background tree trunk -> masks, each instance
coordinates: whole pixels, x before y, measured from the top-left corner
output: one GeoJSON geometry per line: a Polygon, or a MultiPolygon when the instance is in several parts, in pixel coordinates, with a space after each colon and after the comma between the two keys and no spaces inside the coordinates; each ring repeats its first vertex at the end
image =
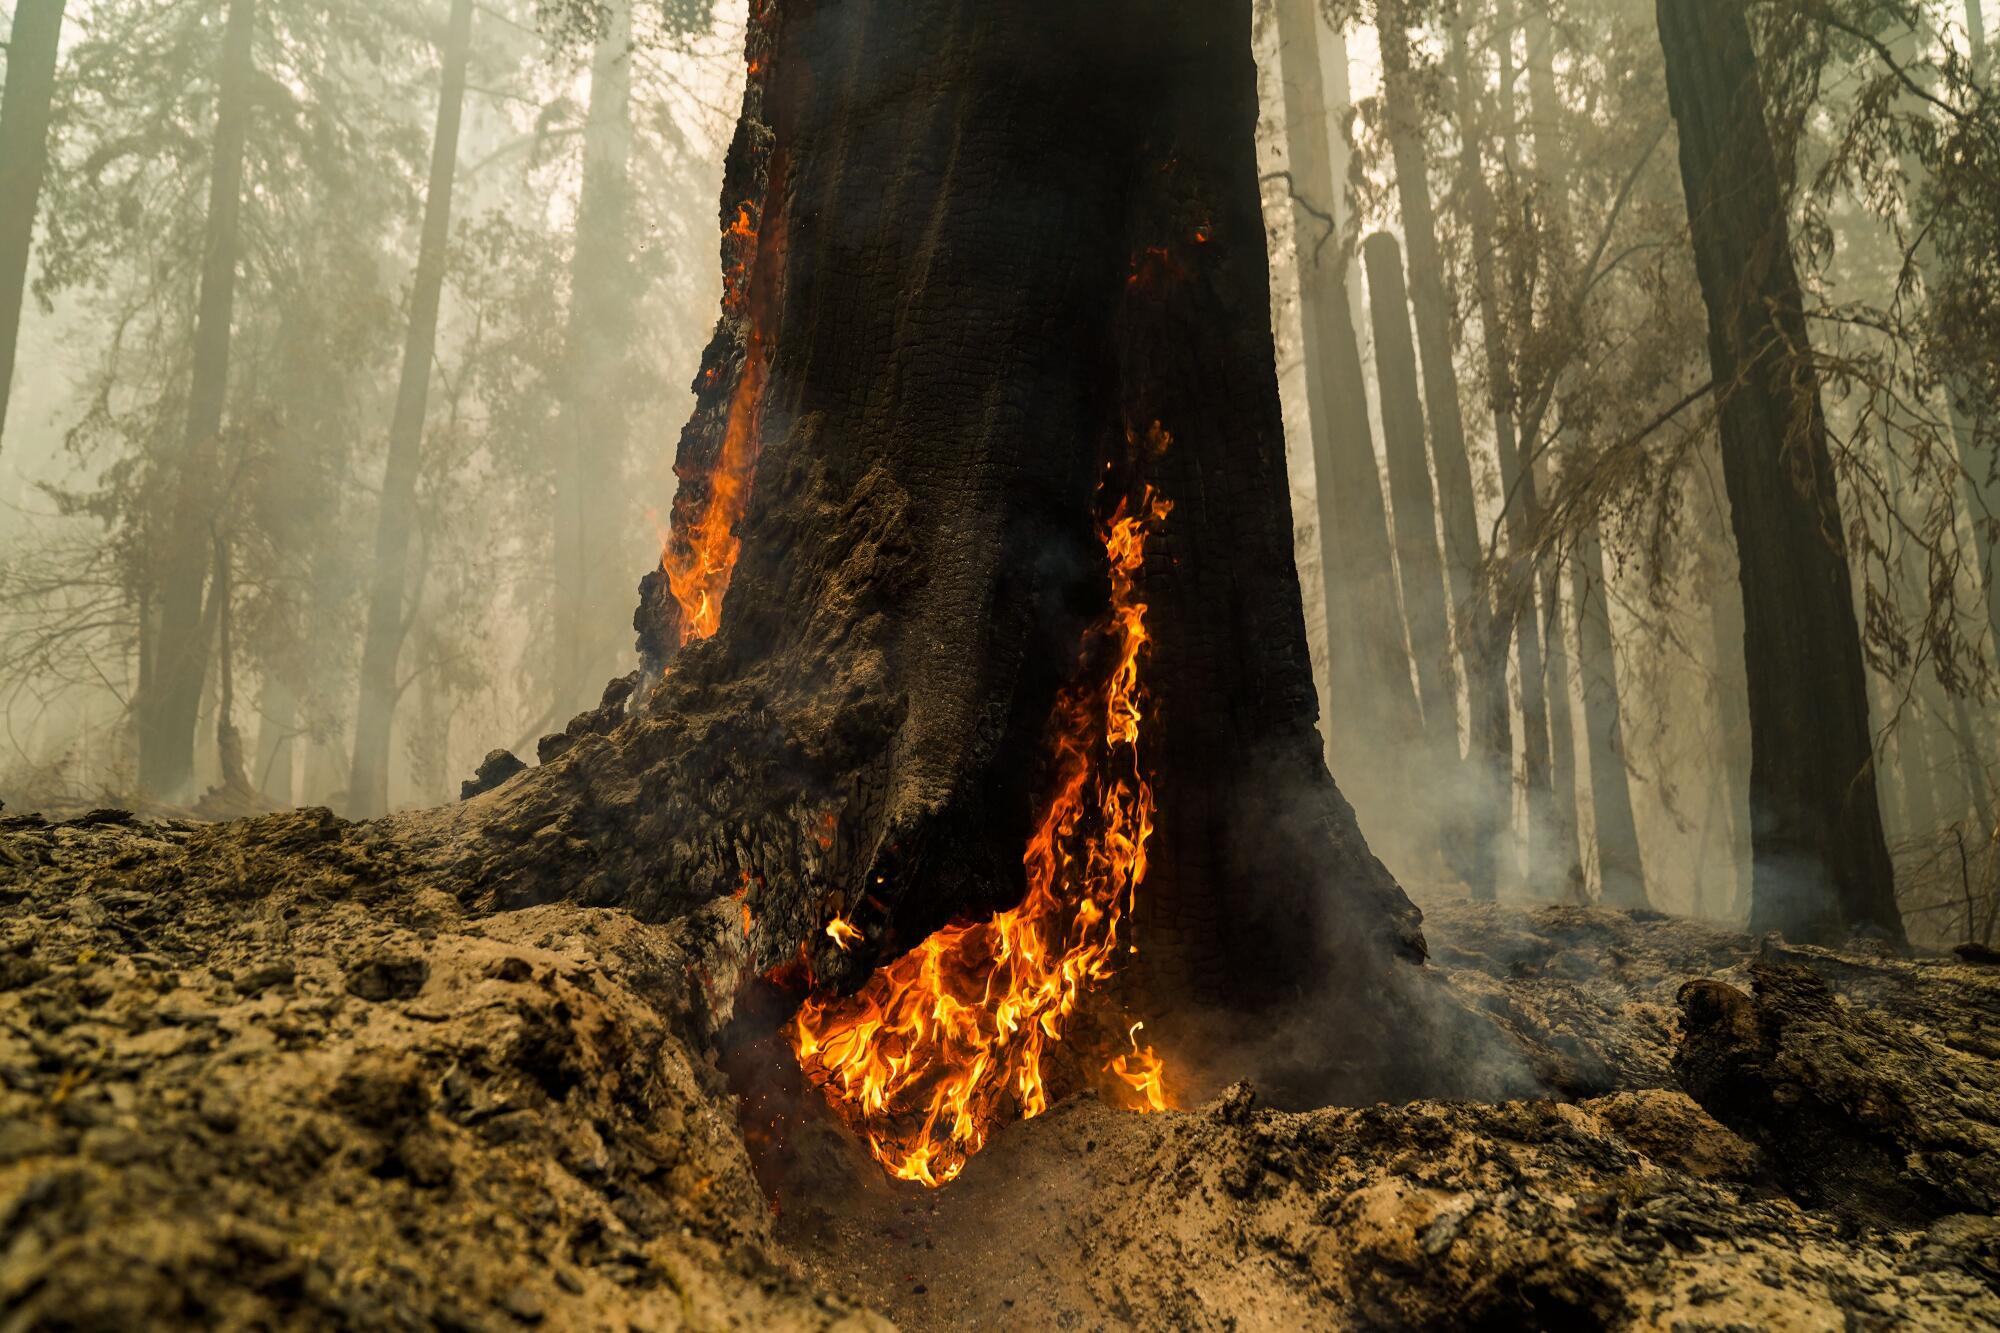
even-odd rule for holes
{"type": "Polygon", "coordinates": [[[1336,230],[1345,183],[1334,171],[1320,63],[1318,6],[1311,0],[1279,0],[1278,15],[1309,418],[1318,493],[1320,551],[1327,599],[1328,649],[1333,697],[1358,704],[1329,737],[1337,761],[1351,781],[1364,771],[1371,781],[1395,784],[1402,765],[1380,761],[1417,736],[1421,725],[1406,654],[1387,520],[1369,419],[1365,380],[1347,284],[1347,252],[1336,230]]]}
{"type": "Polygon", "coordinates": [[[259,718],[254,767],[251,777],[256,788],[273,803],[281,807],[292,806],[294,799],[294,760],[297,734],[298,698],[293,685],[278,672],[266,672],[261,683],[258,707],[259,718]]]}
{"type": "MultiPolygon", "coordinates": [[[[1533,476],[1524,472],[1516,430],[1513,376],[1507,353],[1490,221],[1495,211],[1482,160],[1485,136],[1465,19],[1462,14],[1450,34],[1461,144],[1460,180],[1470,225],[1476,290],[1502,495],[1507,499],[1505,527],[1509,551],[1496,565],[1500,587],[1495,600],[1499,609],[1489,647],[1504,673],[1508,637],[1517,644],[1523,738],[1523,782],[1527,815],[1525,830],[1527,883],[1538,888],[1557,878],[1564,866],[1550,835],[1555,831],[1548,710],[1545,701],[1541,623],[1537,614],[1534,570],[1524,560],[1540,510],[1533,476]]],[[[1512,82],[1511,58],[1502,61],[1502,85],[1512,82]]],[[[1511,30],[1502,39],[1511,43],[1511,30]]]]}
{"type": "Polygon", "coordinates": [[[217,117],[193,350],[187,427],[180,450],[161,469],[168,510],[165,548],[159,558],[158,627],[140,712],[140,787],[148,793],[168,800],[187,797],[192,779],[195,723],[207,665],[208,636],[203,631],[203,592],[212,553],[210,527],[216,496],[216,459],[227,394],[245,154],[254,70],[255,0],[230,0],[218,73],[217,117]]]}
{"type": "MultiPolygon", "coordinates": [[[[1550,715],[1552,814],[1558,832],[1551,840],[1558,862],[1551,867],[1566,896],[1581,896],[1584,882],[1578,779],[1573,741],[1578,725],[1572,689],[1573,668],[1563,607],[1562,564],[1545,559],[1538,570],[1540,601],[1546,615],[1544,697],[1550,715]]],[[[1562,139],[1562,111],[1552,63],[1556,37],[1546,7],[1530,3],[1523,14],[1535,172],[1539,175],[1544,213],[1556,236],[1554,280],[1566,283],[1570,264],[1568,192],[1571,184],[1567,148],[1562,139]]],[[[1522,482],[1524,501],[1537,501],[1550,472],[1547,461],[1534,461],[1522,482]]],[[[1510,138],[1513,131],[1511,58],[1503,61],[1503,125],[1510,138]]],[[[1522,434],[1527,447],[1537,449],[1541,418],[1538,413],[1522,434]]],[[[1511,56],[1512,30],[1503,30],[1500,40],[1511,56]]],[[[1552,446],[1538,449],[1544,460],[1556,453],[1552,446]]]]}
{"type": "Polygon", "coordinates": [[[1628,908],[1649,906],[1631,798],[1620,712],[1621,698],[1613,637],[1609,623],[1608,570],[1595,527],[1584,532],[1571,556],[1571,588],[1579,625],[1579,654],[1595,838],[1600,878],[1600,901],[1607,906],[1628,908]]]}
{"type": "Polygon", "coordinates": [[[554,538],[554,716],[564,718],[594,702],[614,664],[631,585],[630,571],[618,563],[604,526],[618,512],[629,389],[619,371],[629,364],[634,296],[629,233],[630,199],[632,14],[629,0],[608,5],[593,54],[590,102],[585,125],[583,171],[577,209],[568,330],[558,430],[554,538]]]}
{"type": "Polygon", "coordinates": [[[1751,889],[1753,857],[1749,784],[1750,731],[1744,668],[1745,641],[1742,605],[1725,497],[1715,495],[1713,503],[1701,505],[1703,541],[1723,566],[1711,582],[1708,608],[1714,677],[1712,688],[1722,761],[1721,785],[1730,819],[1731,862],[1735,880],[1723,917],[1730,920],[1747,912],[1751,889]]]}
{"type": "Polygon", "coordinates": [[[1511,815],[1512,750],[1504,664],[1492,636],[1491,607],[1481,579],[1483,561],[1451,331],[1452,303],[1444,285],[1444,267],[1430,192],[1420,99],[1410,59],[1408,0],[1378,0],[1377,30],[1380,38],[1385,110],[1408,255],[1409,284],[1442,529],[1453,623],[1463,672],[1469,725],[1463,829],[1457,859],[1474,898],[1491,899],[1496,891],[1495,841],[1511,815]]]}
{"type": "Polygon", "coordinates": [[[1710,358],[1719,393],[1724,466],[1741,569],[1751,732],[1754,877],[1751,927],[1813,940],[1833,940],[1864,924],[1903,938],[1875,789],[1865,678],[1825,427],[1749,33],[1742,11],[1728,0],[1658,0],[1658,16],[1699,278],[1710,317],[1710,358]]]}
{"type": "Polygon", "coordinates": [[[65,0],[17,0],[7,46],[6,79],[0,90],[0,439],[4,436],[31,245],[46,162],[49,119],[65,0]]]}
{"type": "MultiPolygon", "coordinates": [[[[1000,0],[796,7],[783,1],[751,10],[745,112],[725,170],[724,202],[757,202],[747,301],[726,301],[677,466],[696,484],[712,465],[752,354],[759,457],[719,633],[685,644],[635,717],[614,708],[572,724],[573,742],[549,763],[407,833],[453,858],[455,880],[496,905],[572,896],[661,916],[706,908],[751,974],[806,956],[822,987],[851,987],[948,921],[1019,901],[1052,700],[1077,669],[1081,633],[1107,604],[1103,546],[1093,527],[1100,479],[1136,470],[1175,506],[1138,573],[1152,646],[1141,667],[1148,703],[1138,751],[1158,804],[1126,982],[1150,996],[1148,1033],[1171,1051],[1176,1007],[1212,1002],[1286,1016],[1299,1087],[1377,1090],[1437,1076],[1439,1029],[1408,991],[1422,947],[1416,912],[1367,847],[1325,766],[1295,569],[1254,138],[1257,110],[1248,0],[1118,0],[1069,7],[1000,0]],[[863,936],[843,953],[824,931],[843,911],[863,936]]],[[[674,626],[656,578],[640,619],[656,646],[674,626]]]]}
{"type": "Polygon", "coordinates": [[[360,816],[378,815],[387,809],[392,725],[398,697],[397,665],[408,624],[406,601],[410,544],[416,519],[416,493],[449,230],[451,201],[470,46],[472,0],[453,0],[444,42],[441,93],[403,365],[389,438],[360,676],[360,693],[347,804],[360,816]]]}
{"type": "Polygon", "coordinates": [[[1400,250],[1393,236],[1379,231],[1366,238],[1362,248],[1368,282],[1380,407],[1387,455],[1398,564],[1428,748],[1438,761],[1454,766],[1459,752],[1457,711],[1450,673],[1450,638],[1446,609],[1447,589],[1437,533],[1434,493],[1424,448],[1425,428],[1400,250]]]}

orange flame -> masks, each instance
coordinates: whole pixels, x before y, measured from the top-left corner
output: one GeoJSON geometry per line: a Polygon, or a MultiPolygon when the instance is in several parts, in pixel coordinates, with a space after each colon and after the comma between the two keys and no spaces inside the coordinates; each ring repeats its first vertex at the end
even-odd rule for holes
{"type": "Polygon", "coordinates": [[[853,942],[860,940],[863,936],[861,931],[844,918],[837,915],[831,919],[826,927],[825,932],[834,942],[840,950],[845,951],[850,948],[853,942]]]}
{"type": "MultiPolygon", "coordinates": [[[[730,397],[721,445],[708,479],[708,492],[697,510],[683,520],[681,531],[664,544],[661,565],[679,609],[679,645],[713,636],[720,627],[723,601],[742,547],[734,529],[747,510],[760,448],[761,415],[767,368],[757,310],[750,310],[741,368],[730,397]]],[[[747,304],[760,238],[757,215],[745,201],[724,230],[724,301],[727,311],[739,311],[747,304]]],[[[719,379],[720,367],[711,366],[703,375],[710,387],[719,379]]]]}
{"type": "Polygon", "coordinates": [[[685,529],[683,542],[668,544],[661,560],[671,591],[680,608],[679,644],[710,637],[720,628],[722,605],[742,545],[734,530],[747,508],[758,455],[760,410],[765,370],[757,341],[753,335],[729,408],[723,442],[709,480],[709,492],[699,511],[685,529]]]}
{"type": "MultiPolygon", "coordinates": [[[[1047,1109],[1041,1059],[1087,991],[1113,974],[1121,920],[1131,912],[1145,872],[1155,804],[1136,752],[1145,703],[1138,667],[1149,637],[1136,585],[1147,539],[1172,508],[1148,486],[1133,511],[1123,499],[1101,534],[1109,561],[1111,606],[1092,639],[1107,646],[1112,668],[1102,679],[1063,690],[1053,716],[1054,791],[1024,854],[1027,888],[1021,905],[985,921],[948,925],[878,972],[852,997],[804,1001],[789,1034],[800,1064],[893,1176],[937,1187],[956,1177],[1011,1101],[1025,1119],[1047,1109]]],[[[1161,1067],[1150,1047],[1140,1049],[1135,1024],[1128,1035],[1134,1048],[1107,1068],[1140,1098],[1134,1109],[1163,1109],[1167,1104],[1161,1067]]]]}

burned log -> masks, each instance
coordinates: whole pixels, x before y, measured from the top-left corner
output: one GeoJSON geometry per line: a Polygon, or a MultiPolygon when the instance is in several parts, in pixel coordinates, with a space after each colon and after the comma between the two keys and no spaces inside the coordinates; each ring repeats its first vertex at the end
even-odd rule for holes
{"type": "Polygon", "coordinates": [[[1864,1222],[1888,1227],[1922,1225],[1954,1213],[1991,1214],[2000,1202],[2000,1081],[1990,1060],[1966,1054],[1901,1021],[1843,1006],[1826,982],[1805,967],[1759,961],[1751,965],[1752,994],[1714,980],[1689,981],[1680,990],[1683,1036],[1673,1064],[1678,1079],[1711,1115],[1765,1149],[1787,1189],[1806,1203],[1864,1222]]]}

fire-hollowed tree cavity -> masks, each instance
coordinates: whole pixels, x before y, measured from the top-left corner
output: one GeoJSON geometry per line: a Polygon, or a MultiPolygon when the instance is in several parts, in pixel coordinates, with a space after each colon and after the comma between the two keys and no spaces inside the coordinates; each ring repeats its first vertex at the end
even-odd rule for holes
{"type": "Polygon", "coordinates": [[[1088,648],[1114,605],[1106,561],[1106,498],[1150,487],[1172,510],[1148,534],[1130,593],[1146,605],[1138,765],[1155,800],[1144,883],[1122,932],[1115,984],[1175,1071],[1208,1053],[1220,1012],[1289,1055],[1259,1066],[1281,1097],[1369,1097],[1467,1086],[1467,1022],[1430,1003],[1418,913],[1367,846],[1324,763],[1296,574],[1254,144],[1257,109],[1248,2],[1034,6],[1019,0],[951,0],[912,6],[753,3],[744,114],[728,159],[721,213],[725,309],[694,385],[699,402],[680,444],[674,533],[637,616],[649,668],[629,717],[617,694],[544,745],[544,765],[428,823],[467,892],[496,907],[567,897],[660,918],[706,911],[714,923],[709,993],[722,1006],[745,979],[778,971],[824,1000],[849,992],[951,922],[978,922],[1023,901],[1025,852],[1062,776],[1049,725],[1062,693],[1102,668],[1088,648]]]}

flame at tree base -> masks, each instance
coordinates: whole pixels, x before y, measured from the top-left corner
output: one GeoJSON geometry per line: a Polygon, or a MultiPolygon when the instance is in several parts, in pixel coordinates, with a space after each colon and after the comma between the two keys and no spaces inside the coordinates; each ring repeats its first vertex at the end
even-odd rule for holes
{"type": "MultiPolygon", "coordinates": [[[[1020,905],[984,921],[949,925],[877,972],[851,997],[805,1000],[787,1034],[802,1068],[892,1175],[936,1188],[956,1177],[1010,1107],[1028,1119],[1047,1109],[1043,1059],[1087,994],[1116,970],[1121,924],[1131,913],[1146,872],[1155,801],[1137,755],[1144,705],[1139,662],[1150,639],[1136,583],[1148,537],[1166,520],[1172,506],[1147,486],[1134,504],[1123,500],[1101,531],[1109,566],[1111,605],[1088,639],[1083,660],[1111,663],[1101,678],[1071,685],[1059,696],[1051,724],[1051,796],[1023,855],[1028,888],[1020,905]]],[[[1131,1110],[1162,1110],[1169,1106],[1162,1064],[1133,1022],[1126,1036],[1131,1048],[1102,1066],[1110,1087],[1131,1110]]],[[[1147,443],[1162,449],[1167,438],[1156,424],[1147,443]]]]}

